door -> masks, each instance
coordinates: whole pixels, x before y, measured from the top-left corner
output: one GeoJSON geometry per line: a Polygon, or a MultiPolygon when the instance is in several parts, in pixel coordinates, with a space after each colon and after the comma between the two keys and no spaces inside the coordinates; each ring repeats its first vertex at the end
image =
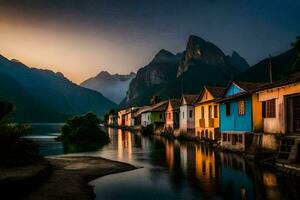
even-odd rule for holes
{"type": "Polygon", "coordinates": [[[296,96],[288,97],[287,100],[287,129],[289,133],[295,133],[300,134],[300,95],[296,96]]]}

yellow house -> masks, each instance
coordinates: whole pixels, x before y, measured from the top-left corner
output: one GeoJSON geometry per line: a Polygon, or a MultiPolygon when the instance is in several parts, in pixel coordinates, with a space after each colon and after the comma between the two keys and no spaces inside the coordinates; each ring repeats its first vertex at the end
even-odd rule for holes
{"type": "Polygon", "coordinates": [[[220,137],[219,126],[219,103],[217,103],[217,99],[218,101],[222,96],[225,90],[225,88],[219,87],[209,87],[205,86],[201,92],[200,95],[196,101],[195,106],[195,128],[196,136],[200,137],[202,139],[209,139],[214,140],[220,137]]]}
{"type": "MultiPolygon", "coordinates": [[[[275,82],[264,87],[257,92],[259,101],[262,105],[263,128],[262,147],[266,149],[276,150],[278,146],[278,140],[276,140],[276,136],[281,134],[285,136],[293,138],[293,141],[296,137],[300,139],[300,74],[298,75],[294,74],[293,76],[286,80],[275,82]]],[[[295,140],[294,144],[298,143],[295,140]]]]}

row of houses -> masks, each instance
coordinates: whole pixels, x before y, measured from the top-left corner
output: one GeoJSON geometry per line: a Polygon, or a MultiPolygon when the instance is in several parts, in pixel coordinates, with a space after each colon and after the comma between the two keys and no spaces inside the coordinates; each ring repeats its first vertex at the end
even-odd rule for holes
{"type": "MultiPolygon", "coordinates": [[[[190,95],[182,95],[180,99],[171,99],[157,103],[151,106],[146,106],[138,108],[131,108],[119,111],[117,116],[110,116],[110,118],[115,118],[115,122],[110,121],[109,123],[117,123],[118,126],[145,127],[149,125],[153,125],[154,129],[159,131],[170,130],[175,134],[185,133],[193,137],[215,141],[220,141],[222,148],[240,151],[244,151],[255,146],[270,150],[277,150],[279,145],[279,140],[280,136],[289,136],[290,141],[286,141],[287,148],[281,152],[289,152],[298,147],[300,132],[300,74],[295,74],[288,79],[271,83],[231,82],[225,88],[219,87],[211,87],[205,86],[200,94],[190,95]]],[[[288,159],[296,159],[295,154],[294,157],[288,159]]],[[[286,153],[286,157],[291,155],[286,153]]]]}

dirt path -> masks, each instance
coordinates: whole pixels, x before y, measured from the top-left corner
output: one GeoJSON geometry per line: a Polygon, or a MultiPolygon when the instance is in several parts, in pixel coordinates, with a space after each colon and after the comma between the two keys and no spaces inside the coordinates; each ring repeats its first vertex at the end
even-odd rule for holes
{"type": "Polygon", "coordinates": [[[53,171],[51,176],[44,184],[39,187],[28,196],[27,199],[34,200],[41,200],[39,199],[47,200],[62,199],[66,200],[70,199],[74,200],[78,199],[82,200],[87,199],[94,199],[93,188],[88,185],[89,182],[99,177],[110,174],[115,173],[127,171],[132,170],[137,168],[125,163],[117,162],[97,157],[69,157],[57,157],[47,158],[53,167],[53,171]]]}

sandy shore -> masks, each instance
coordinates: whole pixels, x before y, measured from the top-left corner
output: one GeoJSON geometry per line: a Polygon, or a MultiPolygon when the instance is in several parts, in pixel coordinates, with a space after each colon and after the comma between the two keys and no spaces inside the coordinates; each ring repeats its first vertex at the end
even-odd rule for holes
{"type": "Polygon", "coordinates": [[[82,200],[87,199],[94,199],[93,187],[88,185],[89,182],[99,177],[114,173],[122,172],[137,169],[134,166],[124,163],[109,160],[97,157],[77,157],[65,156],[63,157],[52,157],[47,159],[53,167],[52,170],[52,174],[48,180],[47,180],[39,187],[30,194],[28,195],[26,199],[40,200],[41,199],[73,199],[71,200],[78,199],[82,200]]]}

